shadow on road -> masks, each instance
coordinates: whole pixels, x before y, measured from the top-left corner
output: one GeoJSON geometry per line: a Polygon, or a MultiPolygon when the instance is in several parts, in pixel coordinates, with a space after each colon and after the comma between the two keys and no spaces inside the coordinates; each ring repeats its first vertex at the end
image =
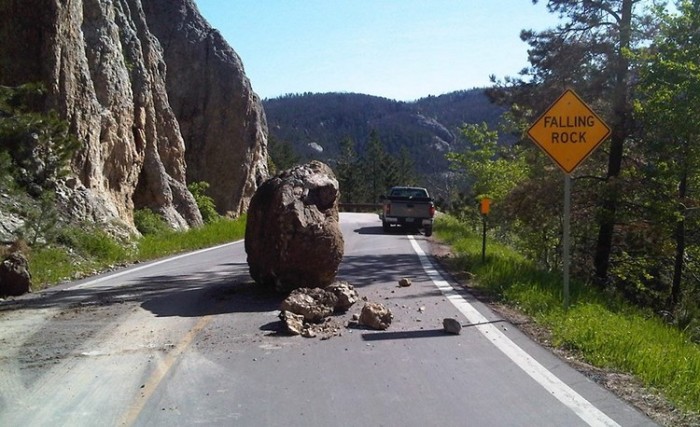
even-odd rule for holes
{"type": "Polygon", "coordinates": [[[456,336],[452,334],[448,334],[442,329],[431,329],[429,330],[399,331],[395,332],[386,332],[366,333],[362,334],[363,340],[368,341],[392,340],[401,339],[407,339],[426,338],[441,337],[456,336]]]}
{"type": "Polygon", "coordinates": [[[397,282],[404,277],[409,277],[415,280],[426,277],[425,273],[421,265],[416,261],[416,255],[412,254],[382,254],[380,255],[345,255],[339,268],[338,278],[349,282],[356,287],[366,286],[376,282],[385,283],[397,282]]]}
{"type": "MultiPolygon", "coordinates": [[[[155,279],[156,287],[161,279],[164,286],[171,288],[168,292],[154,296],[142,302],[141,307],[159,317],[168,317],[172,316],[185,317],[197,317],[237,312],[266,312],[278,309],[284,296],[273,291],[256,285],[251,281],[237,282],[228,278],[216,281],[203,281],[192,283],[190,276],[180,279],[165,276],[155,279]]],[[[151,285],[155,284],[151,280],[151,285]]]]}
{"type": "Polygon", "coordinates": [[[404,227],[393,227],[387,232],[384,231],[382,226],[370,226],[368,227],[363,227],[353,230],[356,233],[362,235],[381,235],[385,234],[408,235],[421,235],[420,231],[404,227]]]}
{"type": "MultiPolygon", "coordinates": [[[[171,316],[192,317],[235,312],[262,312],[276,310],[285,296],[255,285],[249,276],[246,263],[225,263],[217,266],[215,270],[182,275],[168,274],[138,278],[110,279],[108,275],[103,282],[93,286],[65,288],[58,288],[0,303],[0,312],[22,309],[67,308],[84,308],[121,305],[125,303],[135,303],[159,317],[171,316]]],[[[425,279],[425,273],[413,254],[390,254],[386,255],[346,255],[339,268],[337,279],[348,281],[356,287],[368,286],[374,283],[397,283],[401,277],[410,277],[415,281],[425,279]]]]}
{"type": "Polygon", "coordinates": [[[247,264],[229,263],[218,266],[221,270],[182,275],[170,275],[148,276],[137,279],[124,279],[123,283],[116,279],[110,283],[106,282],[83,288],[68,288],[46,291],[6,302],[0,305],[0,312],[22,309],[64,308],[69,309],[85,309],[103,307],[117,307],[135,303],[159,317],[171,316],[194,317],[235,312],[258,312],[276,310],[284,297],[272,291],[256,286],[249,277],[247,271],[247,264]]]}
{"type": "MultiPolygon", "coordinates": [[[[370,341],[405,339],[424,338],[436,337],[457,336],[454,334],[448,333],[442,328],[438,329],[406,331],[386,332],[364,333],[362,336],[363,340],[370,341]]],[[[467,328],[479,326],[481,325],[502,323],[510,325],[511,323],[502,319],[485,322],[461,324],[463,328],[467,328]]],[[[519,325],[527,322],[517,323],[519,325]]]]}

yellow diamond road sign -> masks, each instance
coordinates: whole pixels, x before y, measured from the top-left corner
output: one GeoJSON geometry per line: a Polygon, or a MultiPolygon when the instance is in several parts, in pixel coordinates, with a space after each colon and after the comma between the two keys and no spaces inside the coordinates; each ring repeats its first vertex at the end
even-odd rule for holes
{"type": "Polygon", "coordinates": [[[529,137],[558,164],[565,173],[569,174],[603,142],[610,135],[610,128],[572,90],[566,90],[531,126],[527,132],[529,137]]]}

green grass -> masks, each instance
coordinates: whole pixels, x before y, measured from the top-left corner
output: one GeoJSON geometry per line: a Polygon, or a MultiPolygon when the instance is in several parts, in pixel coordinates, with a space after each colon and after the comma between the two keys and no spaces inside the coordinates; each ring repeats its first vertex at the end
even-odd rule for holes
{"type": "Polygon", "coordinates": [[[246,218],[244,216],[236,220],[221,219],[198,228],[194,228],[184,232],[162,231],[144,236],[135,241],[125,242],[118,241],[101,230],[68,229],[63,231],[57,240],[60,245],[47,246],[31,250],[29,258],[30,269],[34,289],[41,289],[72,278],[81,277],[101,271],[114,265],[154,259],[178,253],[195,250],[241,239],[245,233],[246,218]]]}
{"type": "Polygon", "coordinates": [[[69,227],[61,230],[57,238],[58,245],[42,246],[32,250],[29,259],[34,288],[40,288],[69,279],[96,272],[108,266],[118,263],[129,261],[133,259],[133,249],[125,243],[114,240],[110,235],[99,229],[87,230],[69,227]]]}
{"type": "Polygon", "coordinates": [[[186,251],[204,248],[237,240],[243,238],[245,231],[246,218],[242,217],[235,221],[225,219],[221,219],[206,225],[200,228],[192,229],[187,232],[176,232],[172,231],[168,232],[144,236],[139,242],[138,247],[138,259],[151,259],[186,251]]]}
{"type": "Polygon", "coordinates": [[[551,330],[555,345],[576,351],[587,361],[594,365],[632,374],[638,378],[647,386],[660,391],[677,406],[689,411],[700,412],[700,346],[693,343],[687,335],[663,322],[652,314],[627,304],[615,296],[604,294],[580,282],[571,280],[571,305],[568,311],[563,308],[562,279],[560,274],[538,270],[534,265],[508,247],[487,240],[487,256],[484,263],[481,258],[482,238],[452,217],[443,216],[436,221],[434,229],[436,237],[451,246],[456,255],[452,261],[456,267],[475,275],[474,285],[531,316],[540,324],[551,330]]]}
{"type": "Polygon", "coordinates": [[[57,283],[70,278],[78,271],[76,263],[74,259],[69,252],[62,248],[52,248],[48,247],[32,251],[29,260],[29,268],[32,275],[32,281],[34,290],[43,288],[48,285],[57,283]]]}

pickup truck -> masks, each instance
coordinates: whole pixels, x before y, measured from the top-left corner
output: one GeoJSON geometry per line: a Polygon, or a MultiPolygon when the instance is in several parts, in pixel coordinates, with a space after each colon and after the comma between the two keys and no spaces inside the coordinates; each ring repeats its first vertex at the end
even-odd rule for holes
{"type": "Polygon", "coordinates": [[[382,223],[384,232],[389,232],[392,225],[408,227],[415,229],[423,229],[425,236],[432,236],[433,219],[435,214],[435,206],[433,200],[425,188],[415,187],[392,187],[387,197],[382,195],[383,206],[383,210],[380,216],[382,223]]]}

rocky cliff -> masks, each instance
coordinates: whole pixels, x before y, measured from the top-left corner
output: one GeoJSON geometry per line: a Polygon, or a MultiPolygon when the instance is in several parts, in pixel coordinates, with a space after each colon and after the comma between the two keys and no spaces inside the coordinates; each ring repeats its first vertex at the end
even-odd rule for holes
{"type": "Polygon", "coordinates": [[[267,126],[261,101],[253,91],[244,70],[241,60],[220,34],[201,17],[192,0],[142,0],[150,29],[160,41],[168,67],[167,78],[167,89],[171,105],[178,119],[186,145],[187,181],[208,181],[211,185],[210,192],[221,214],[230,212],[241,213],[246,211],[250,200],[259,184],[267,177],[267,126]]]}
{"type": "MultiPolygon", "coordinates": [[[[117,218],[133,225],[133,210],[147,207],[159,212],[175,227],[183,228],[201,223],[201,217],[192,196],[186,188],[187,163],[186,144],[167,89],[168,71],[161,44],[149,27],[160,28],[163,20],[168,20],[184,11],[180,22],[195,21],[195,26],[206,25],[190,1],[113,0],[0,0],[0,84],[13,86],[28,82],[43,82],[47,87],[46,108],[56,110],[66,121],[83,145],[71,162],[74,176],[59,185],[58,196],[74,215],[101,221],[117,218]]],[[[260,177],[265,175],[266,148],[264,116],[252,91],[244,92],[243,85],[230,84],[231,80],[247,83],[241,65],[239,75],[225,76],[218,72],[221,81],[210,77],[199,90],[213,92],[229,99],[248,99],[250,104],[223,105],[221,110],[199,108],[189,109],[187,117],[193,122],[204,123],[233,121],[239,123],[242,116],[257,125],[237,133],[249,132],[244,141],[223,138],[218,141],[222,148],[191,146],[192,156],[206,165],[209,158],[216,165],[223,159],[239,158],[221,154],[227,152],[246,153],[241,163],[228,164],[226,170],[214,180],[195,174],[195,180],[208,180],[217,194],[223,186],[231,195],[225,209],[240,212],[260,177]],[[235,189],[231,182],[239,183],[240,189],[235,189]]],[[[212,62],[203,61],[196,49],[191,49],[189,58],[184,51],[180,60],[204,72],[212,62]]],[[[187,122],[189,139],[211,141],[206,133],[218,131],[214,126],[200,127],[193,131],[187,122]]],[[[221,39],[216,47],[203,42],[198,47],[204,51],[224,49],[240,61],[221,39]]],[[[196,85],[201,82],[180,82],[186,85],[196,85]]]]}

